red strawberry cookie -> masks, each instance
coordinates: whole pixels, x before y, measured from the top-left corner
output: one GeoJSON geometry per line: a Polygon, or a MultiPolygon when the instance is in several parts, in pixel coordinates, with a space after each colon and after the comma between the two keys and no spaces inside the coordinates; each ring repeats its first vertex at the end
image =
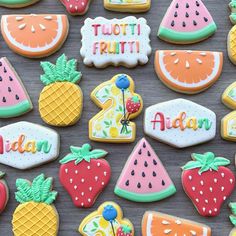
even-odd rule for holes
{"type": "Polygon", "coordinates": [[[60,162],[62,164],[60,168],[59,177],[61,183],[70,195],[75,206],[83,208],[87,208],[92,207],[96,199],[99,195],[105,188],[108,184],[110,179],[111,173],[111,169],[109,163],[105,160],[100,158],[107,156],[107,152],[103,150],[97,149],[91,151],[91,147],[89,144],[85,144],[81,147],[77,147],[71,146],[71,153],[64,157],[60,162]]]}
{"type": "Polygon", "coordinates": [[[69,14],[74,15],[84,15],[88,10],[90,4],[90,0],[60,0],[61,2],[66,8],[69,14]]]}
{"type": "Polygon", "coordinates": [[[4,173],[0,171],[0,213],[4,210],[7,204],[9,197],[9,190],[7,184],[3,178],[5,174],[6,173],[4,173]]]}
{"type": "Polygon", "coordinates": [[[230,161],[228,159],[221,157],[215,157],[215,154],[211,152],[209,152],[202,154],[192,154],[193,161],[188,162],[183,168],[182,179],[182,183],[184,190],[189,197],[192,201],[201,216],[215,216],[219,215],[221,206],[228,197],[230,196],[234,189],[235,185],[235,177],[232,171],[224,166],[230,165],[230,161]]]}

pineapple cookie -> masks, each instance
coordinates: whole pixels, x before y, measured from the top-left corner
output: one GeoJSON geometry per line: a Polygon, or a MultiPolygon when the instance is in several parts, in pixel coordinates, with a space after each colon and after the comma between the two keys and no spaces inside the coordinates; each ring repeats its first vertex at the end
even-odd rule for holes
{"type": "Polygon", "coordinates": [[[83,94],[81,88],[75,84],[81,79],[82,74],[76,70],[77,64],[77,60],[73,59],[68,61],[67,58],[64,54],[58,58],[55,65],[49,62],[42,62],[41,66],[45,73],[44,75],[41,75],[41,80],[45,86],[40,95],[39,100],[39,111],[42,119],[48,124],[54,126],[67,126],[74,125],[79,119],[81,115],[83,106],[83,94]]]}

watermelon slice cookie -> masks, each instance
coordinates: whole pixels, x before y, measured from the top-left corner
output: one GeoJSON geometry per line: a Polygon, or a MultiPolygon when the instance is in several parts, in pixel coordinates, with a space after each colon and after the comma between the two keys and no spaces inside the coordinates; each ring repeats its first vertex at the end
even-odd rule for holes
{"type": "Polygon", "coordinates": [[[158,36],[163,40],[171,43],[180,44],[189,44],[201,41],[211,36],[215,32],[217,28],[210,14],[205,6],[201,0],[173,0],[166,14],[163,19],[158,32],[158,36]]]}
{"type": "Polygon", "coordinates": [[[10,118],[20,116],[32,110],[33,106],[30,99],[29,95],[28,95],[26,90],[23,85],[20,78],[14,69],[11,65],[7,58],[4,57],[0,59],[0,118],[10,118]]]}
{"type": "Polygon", "coordinates": [[[149,202],[158,201],[168,197],[176,193],[176,189],[167,172],[161,162],[152,148],[145,138],[142,138],[135,147],[128,160],[123,170],[114,190],[115,194],[126,199],[137,202],[149,202]]]}
{"type": "Polygon", "coordinates": [[[41,0],[0,0],[0,6],[6,7],[9,8],[20,8],[28,6],[33,4],[41,0]]]}
{"type": "Polygon", "coordinates": [[[155,65],[155,69],[157,74],[160,79],[166,86],[175,91],[188,94],[193,94],[201,92],[207,89],[211,86],[217,81],[221,74],[223,65],[223,53],[219,52],[200,51],[182,50],[156,50],[155,65]]]}
{"type": "Polygon", "coordinates": [[[91,0],[60,0],[61,2],[66,8],[69,14],[74,15],[84,15],[88,10],[90,3],[91,0]]]}

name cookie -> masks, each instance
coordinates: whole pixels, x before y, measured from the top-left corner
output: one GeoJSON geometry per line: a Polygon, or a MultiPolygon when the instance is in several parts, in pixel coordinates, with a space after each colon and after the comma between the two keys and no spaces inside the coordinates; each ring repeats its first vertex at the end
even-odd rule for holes
{"type": "Polygon", "coordinates": [[[88,11],[90,3],[90,0],[60,0],[61,2],[66,8],[69,14],[70,13],[72,15],[83,15],[88,11]]]}
{"type": "Polygon", "coordinates": [[[108,184],[111,176],[111,169],[109,163],[105,160],[100,158],[107,156],[107,152],[99,149],[91,150],[91,146],[88,144],[84,144],[81,148],[72,146],[70,147],[71,153],[67,155],[60,161],[61,165],[59,174],[59,178],[61,183],[70,195],[75,206],[83,208],[88,208],[92,206],[99,195],[105,188],[108,184]]]}
{"type": "Polygon", "coordinates": [[[63,44],[67,37],[69,29],[69,23],[66,15],[52,15],[44,14],[40,15],[32,14],[27,15],[3,15],[1,21],[1,29],[2,35],[6,43],[12,51],[23,56],[31,58],[40,58],[48,56],[56,52],[63,44]]]}
{"type": "Polygon", "coordinates": [[[149,61],[148,57],[151,53],[150,40],[149,36],[151,31],[150,27],[147,25],[147,21],[143,18],[138,18],[131,16],[121,19],[116,19],[116,18],[109,20],[102,17],[98,17],[94,19],[88,18],[85,20],[84,25],[81,30],[82,38],[82,47],[80,51],[84,64],[88,66],[94,66],[98,68],[103,68],[110,65],[117,66],[121,65],[128,67],[134,67],[139,64],[143,65],[149,61]]]}
{"type": "Polygon", "coordinates": [[[135,147],[127,161],[114,190],[115,194],[126,199],[137,202],[152,202],[161,200],[168,197],[172,195],[177,191],[167,172],[161,162],[152,148],[145,138],[142,138],[135,147]]]}
{"type": "Polygon", "coordinates": [[[30,98],[20,78],[10,63],[7,58],[4,57],[0,59],[0,85],[1,89],[0,108],[0,118],[10,118],[20,116],[32,110],[33,106],[30,98]]]}
{"type": "Polygon", "coordinates": [[[158,235],[159,236],[173,235],[180,236],[178,235],[200,236],[211,236],[211,228],[203,224],[198,223],[184,219],[157,212],[153,212],[149,211],[151,212],[146,212],[143,217],[142,224],[142,235],[145,236],[154,236],[158,235]]]}
{"type": "Polygon", "coordinates": [[[157,50],[155,58],[155,69],[157,74],[160,79],[166,86],[175,91],[188,94],[193,94],[201,92],[207,89],[211,86],[217,81],[221,74],[223,65],[223,53],[219,52],[200,51],[182,50],[157,50]]]}
{"type": "Polygon", "coordinates": [[[235,178],[234,174],[230,169],[225,167],[231,163],[228,159],[221,157],[216,157],[214,153],[210,152],[202,154],[192,154],[193,161],[188,162],[183,168],[182,179],[182,183],[184,190],[188,196],[192,201],[198,211],[200,215],[205,216],[211,217],[219,215],[221,206],[227,199],[231,194],[235,187],[235,178]]]}
{"type": "Polygon", "coordinates": [[[81,223],[78,230],[81,235],[86,236],[96,235],[111,236],[111,235],[118,236],[134,236],[134,228],[132,224],[128,219],[124,218],[123,217],[123,213],[120,207],[120,206],[113,202],[105,202],[95,211],[86,217],[81,223]]]}
{"type": "Polygon", "coordinates": [[[28,6],[33,4],[41,0],[0,0],[0,6],[6,7],[9,8],[19,8],[28,6]]]}
{"type": "Polygon", "coordinates": [[[9,125],[0,128],[0,163],[22,170],[32,168],[54,160],[58,157],[60,144],[59,136],[56,132],[51,129],[42,126],[27,122],[20,122],[9,125]]]}
{"type": "Polygon", "coordinates": [[[132,13],[145,12],[149,10],[151,6],[151,0],[104,0],[104,7],[108,10],[122,12],[130,12],[132,13]]]}
{"type": "Polygon", "coordinates": [[[143,103],[142,99],[140,95],[134,92],[135,88],[134,83],[131,77],[127,75],[123,74],[118,74],[108,81],[103,83],[94,89],[91,95],[91,99],[96,105],[102,109],[102,110],[89,121],[89,138],[94,141],[104,142],[123,143],[129,143],[134,141],[136,136],[136,124],[130,121],[137,117],[141,112],[143,107],[143,103]]]}
{"type": "Polygon", "coordinates": [[[6,182],[3,178],[5,175],[6,174],[0,171],[0,197],[1,195],[0,200],[0,213],[3,212],[8,202],[9,198],[9,190],[8,186],[6,182]]]}
{"type": "Polygon", "coordinates": [[[163,40],[171,43],[180,44],[189,44],[201,41],[209,37],[214,34],[217,28],[213,20],[211,15],[201,0],[194,1],[188,0],[173,0],[164,17],[160,25],[158,33],[159,38],[163,40]]]}
{"type": "Polygon", "coordinates": [[[202,106],[185,99],[176,99],[170,101],[161,103],[148,107],[145,112],[144,119],[144,132],[148,135],[160,141],[168,144],[175,147],[179,148],[183,148],[195,145],[206,142],[211,140],[215,138],[216,132],[216,114],[212,111],[202,106]]]}

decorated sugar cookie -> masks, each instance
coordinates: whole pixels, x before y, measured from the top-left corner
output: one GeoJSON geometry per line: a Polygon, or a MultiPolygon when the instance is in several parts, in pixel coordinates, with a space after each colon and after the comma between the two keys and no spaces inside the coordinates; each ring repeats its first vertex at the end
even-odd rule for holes
{"type": "Polygon", "coordinates": [[[9,191],[8,186],[5,180],[3,179],[5,175],[6,174],[0,171],[0,213],[3,212],[8,202],[9,198],[9,191]]]}
{"type": "Polygon", "coordinates": [[[136,135],[136,126],[134,122],[131,122],[131,120],[138,116],[141,112],[143,107],[143,102],[141,96],[134,92],[135,88],[134,83],[131,77],[127,75],[123,74],[118,74],[108,81],[103,83],[94,89],[91,94],[91,99],[96,105],[102,109],[102,110],[89,121],[89,138],[94,141],[105,142],[121,143],[125,143],[134,142],[136,135]]]}
{"type": "Polygon", "coordinates": [[[127,67],[136,67],[138,64],[143,65],[147,63],[149,59],[148,57],[151,53],[150,40],[149,36],[151,32],[151,30],[147,23],[146,19],[142,18],[137,18],[133,16],[129,16],[120,20],[115,18],[110,20],[102,17],[98,17],[94,19],[88,18],[85,20],[84,25],[81,30],[82,38],[82,47],[80,51],[84,64],[88,66],[94,66],[98,68],[103,68],[110,65],[117,66],[121,65],[127,67]]]}
{"type": "Polygon", "coordinates": [[[144,132],[153,138],[170,145],[179,148],[183,148],[195,145],[206,142],[211,140],[215,138],[216,132],[216,114],[212,111],[200,105],[184,99],[176,99],[170,101],[164,102],[148,107],[145,112],[144,119],[144,132]]]}
{"type": "Polygon", "coordinates": [[[126,199],[137,202],[149,202],[158,201],[173,195],[176,191],[175,187],[167,172],[155,152],[145,138],[142,138],[135,147],[128,160],[122,172],[114,190],[115,194],[126,199]]]}
{"type": "Polygon", "coordinates": [[[175,236],[211,236],[211,228],[203,224],[198,223],[184,219],[183,219],[169,215],[157,212],[153,212],[149,211],[144,214],[142,222],[142,235],[145,236],[168,236],[166,235],[175,236]]]}
{"type": "Polygon", "coordinates": [[[159,38],[163,40],[171,43],[180,44],[189,44],[198,42],[203,40],[209,37],[214,34],[217,28],[215,23],[213,20],[211,15],[201,0],[173,0],[164,17],[160,25],[158,33],[159,38]]]}
{"type": "Polygon", "coordinates": [[[236,203],[234,202],[235,203],[230,203],[229,206],[232,212],[232,213],[229,218],[230,218],[231,223],[235,226],[234,227],[231,231],[229,235],[230,236],[236,236],[236,203]]]}
{"type": "Polygon", "coordinates": [[[33,4],[41,0],[0,0],[0,6],[6,7],[9,8],[19,8],[28,6],[33,4]]]}
{"type": "Polygon", "coordinates": [[[236,2],[235,0],[231,0],[231,3],[230,1],[229,6],[231,10],[230,20],[233,25],[234,25],[229,32],[228,37],[227,43],[228,53],[229,58],[233,64],[236,64],[236,25],[235,27],[236,19],[236,2]]]}
{"type": "Polygon", "coordinates": [[[228,107],[232,109],[236,109],[236,82],[233,83],[229,86],[227,87],[222,96],[222,102],[228,107]]]}
{"type": "Polygon", "coordinates": [[[160,79],[166,86],[175,91],[188,94],[193,94],[201,92],[207,89],[215,83],[218,79],[221,74],[223,65],[223,53],[219,52],[200,51],[182,50],[157,50],[155,58],[155,69],[157,74],[160,79]]]}
{"type": "Polygon", "coordinates": [[[57,236],[58,232],[59,224],[59,216],[57,211],[53,204],[57,196],[57,192],[52,190],[52,178],[45,178],[44,174],[41,174],[34,179],[32,183],[25,179],[17,179],[16,182],[17,191],[15,194],[16,201],[20,203],[18,207],[15,210],[13,215],[12,224],[14,236],[53,236],[57,236]]]}
{"type": "Polygon", "coordinates": [[[10,63],[7,59],[7,58],[4,57],[0,59],[0,89],[1,87],[0,94],[1,98],[0,99],[0,118],[8,118],[20,116],[28,112],[33,109],[33,106],[29,96],[20,78],[10,63]]]}
{"type": "Polygon", "coordinates": [[[70,13],[72,15],[84,15],[88,10],[90,3],[91,0],[60,0],[61,2],[66,8],[69,14],[70,13]]]}
{"type": "Polygon", "coordinates": [[[224,117],[221,121],[221,134],[222,138],[229,141],[233,141],[236,142],[236,111],[233,111],[224,117]]]}
{"type": "Polygon", "coordinates": [[[59,174],[59,178],[61,183],[70,195],[75,206],[85,208],[91,207],[94,203],[96,199],[108,184],[111,176],[111,169],[109,163],[105,160],[100,158],[107,156],[107,152],[99,149],[91,150],[91,146],[89,144],[85,144],[81,147],[77,147],[71,146],[71,153],[67,155],[60,161],[61,165],[59,174]]]}
{"type": "Polygon", "coordinates": [[[185,192],[192,201],[198,211],[200,215],[205,216],[211,217],[216,216],[220,214],[220,209],[222,205],[232,193],[235,187],[235,177],[233,172],[229,168],[225,167],[231,163],[228,159],[221,157],[216,157],[214,153],[209,152],[202,154],[192,154],[193,161],[188,162],[185,166],[182,167],[183,171],[182,176],[182,184],[185,192]]]}
{"type": "Polygon", "coordinates": [[[104,0],[104,7],[108,10],[122,12],[129,12],[133,13],[140,12],[145,12],[149,10],[151,6],[151,0],[104,0]]]}
{"type": "Polygon", "coordinates": [[[6,43],[9,47],[13,51],[23,56],[31,58],[40,58],[48,56],[56,52],[63,44],[67,37],[69,29],[69,23],[66,15],[54,15],[44,14],[42,15],[30,14],[28,15],[3,15],[1,21],[1,29],[2,35],[6,43]]]}
{"type": "Polygon", "coordinates": [[[55,65],[49,62],[42,62],[41,66],[45,74],[41,75],[41,80],[46,87],[41,91],[39,99],[39,110],[41,117],[47,124],[55,126],[69,126],[75,124],[80,118],[82,112],[83,106],[83,94],[81,88],[76,84],[80,81],[82,74],[77,71],[77,60],[75,59],[68,60],[64,54],[58,58],[55,65]]]}
{"type": "Polygon", "coordinates": [[[95,211],[86,217],[81,223],[78,230],[81,235],[86,236],[102,235],[103,236],[134,236],[134,229],[132,224],[128,219],[124,218],[123,217],[123,213],[121,209],[116,203],[112,202],[105,202],[95,211]]]}
{"type": "Polygon", "coordinates": [[[27,122],[19,122],[17,123],[11,124],[0,128],[0,163],[19,169],[23,170],[35,167],[54,160],[58,157],[59,153],[60,143],[59,135],[53,130],[39,125],[27,122]]]}
{"type": "Polygon", "coordinates": [[[231,11],[230,20],[232,24],[235,24],[236,22],[236,1],[235,0],[231,0],[230,4],[229,2],[229,7],[231,11]]]}

